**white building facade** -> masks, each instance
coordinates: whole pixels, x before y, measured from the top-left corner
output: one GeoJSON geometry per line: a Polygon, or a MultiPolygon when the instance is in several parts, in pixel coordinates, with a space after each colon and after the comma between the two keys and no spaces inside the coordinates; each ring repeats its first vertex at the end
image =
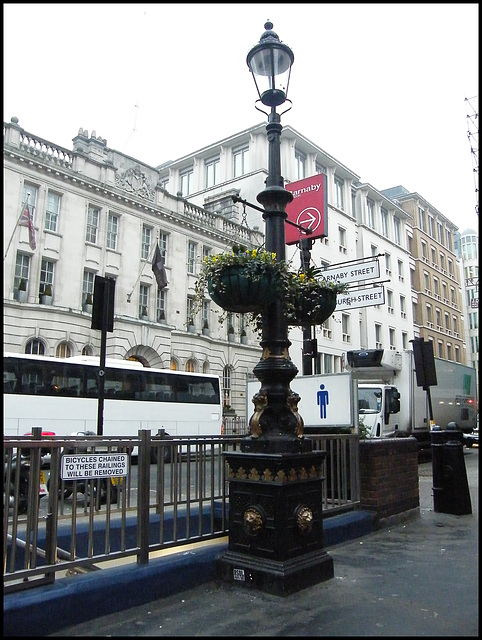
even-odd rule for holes
{"type": "MultiPolygon", "coordinates": [[[[107,141],[80,128],[70,151],[23,130],[14,118],[4,125],[4,182],[5,186],[4,255],[4,351],[39,352],[54,356],[100,354],[100,332],[91,329],[91,311],[87,304],[97,275],[115,279],[114,331],[107,336],[107,357],[138,359],[146,366],[215,373],[221,377],[226,405],[244,417],[246,380],[261,356],[257,335],[248,331],[247,344],[240,342],[245,319],[233,314],[235,342],[228,341],[227,325],[217,322],[221,310],[208,299],[191,327],[189,321],[196,278],[205,255],[226,250],[236,241],[251,246],[263,245],[264,223],[261,212],[233,200],[233,195],[259,207],[255,196],[264,189],[268,168],[268,144],[263,123],[169,163],[153,168],[108,147],[107,141]],[[160,246],[169,285],[159,290],[150,265],[156,241],[160,246]],[[33,207],[36,247],[30,247],[28,228],[17,223],[28,194],[29,205],[33,207]],[[26,302],[19,302],[18,285],[23,278],[27,285],[26,302]],[[41,297],[48,283],[52,289],[51,301],[41,297]]],[[[398,203],[368,183],[361,183],[358,175],[288,125],[281,135],[281,167],[286,183],[322,173],[327,175],[328,209],[328,237],[313,241],[310,261],[317,266],[331,267],[377,256],[386,299],[382,305],[336,311],[322,326],[312,329],[318,345],[313,364],[314,374],[343,371],[346,351],[373,348],[400,351],[410,347],[409,341],[421,334],[413,313],[419,295],[413,283],[417,265],[409,248],[413,230],[410,214],[398,203]]],[[[299,328],[290,331],[291,358],[302,373],[303,335],[299,328]]],[[[299,247],[290,244],[286,252],[295,270],[300,266],[299,247]]]]}

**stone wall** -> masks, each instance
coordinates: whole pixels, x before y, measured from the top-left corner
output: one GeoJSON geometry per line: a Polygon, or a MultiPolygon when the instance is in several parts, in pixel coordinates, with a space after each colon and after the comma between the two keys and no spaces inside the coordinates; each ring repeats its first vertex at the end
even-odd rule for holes
{"type": "Polygon", "coordinates": [[[406,438],[372,439],[360,441],[360,486],[361,508],[374,512],[377,520],[383,519],[415,509],[419,509],[418,452],[418,443],[414,437],[406,438]]]}

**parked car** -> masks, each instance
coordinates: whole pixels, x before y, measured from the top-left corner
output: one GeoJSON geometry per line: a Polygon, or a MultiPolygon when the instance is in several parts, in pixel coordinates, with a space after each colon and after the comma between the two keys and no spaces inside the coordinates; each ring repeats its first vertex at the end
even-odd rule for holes
{"type": "Polygon", "coordinates": [[[472,433],[464,433],[463,436],[463,443],[469,448],[473,447],[474,445],[478,447],[479,441],[479,434],[478,427],[476,427],[473,431],[472,433]]]}

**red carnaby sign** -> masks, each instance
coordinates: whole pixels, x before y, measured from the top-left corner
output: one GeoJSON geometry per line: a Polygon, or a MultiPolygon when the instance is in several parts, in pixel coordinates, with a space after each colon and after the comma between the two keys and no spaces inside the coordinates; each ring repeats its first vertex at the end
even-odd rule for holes
{"type": "Polygon", "coordinates": [[[285,241],[288,245],[297,243],[302,239],[314,239],[327,236],[327,179],[325,174],[318,174],[311,177],[287,184],[285,188],[293,194],[293,201],[287,205],[286,210],[288,216],[287,220],[303,227],[312,229],[312,234],[307,234],[302,232],[296,227],[286,221],[285,228],[285,241]]]}

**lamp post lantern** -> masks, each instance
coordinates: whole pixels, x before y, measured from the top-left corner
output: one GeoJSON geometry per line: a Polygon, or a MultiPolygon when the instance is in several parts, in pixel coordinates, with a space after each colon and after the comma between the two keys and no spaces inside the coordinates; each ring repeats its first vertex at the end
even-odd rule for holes
{"type": "MultiPolygon", "coordinates": [[[[239,452],[224,453],[228,468],[229,492],[229,549],[217,558],[217,574],[224,580],[258,588],[267,592],[284,596],[334,576],[333,560],[323,549],[322,494],[322,471],[326,452],[313,450],[311,440],[303,435],[303,420],[298,411],[299,396],[290,390],[290,383],[299,371],[289,357],[288,323],[283,311],[282,301],[278,299],[266,307],[262,314],[262,356],[253,371],[262,386],[252,400],[255,410],[250,419],[250,434],[242,440],[239,452]]],[[[287,96],[294,55],[290,48],[281,42],[269,20],[260,41],[248,52],[247,63],[253,76],[261,104],[269,108],[268,112],[256,107],[268,116],[267,135],[269,145],[267,187],[256,197],[264,208],[266,250],[275,253],[278,261],[285,260],[285,238],[286,206],[294,196],[285,188],[281,170],[281,123],[276,108],[289,101],[287,96]]]]}

